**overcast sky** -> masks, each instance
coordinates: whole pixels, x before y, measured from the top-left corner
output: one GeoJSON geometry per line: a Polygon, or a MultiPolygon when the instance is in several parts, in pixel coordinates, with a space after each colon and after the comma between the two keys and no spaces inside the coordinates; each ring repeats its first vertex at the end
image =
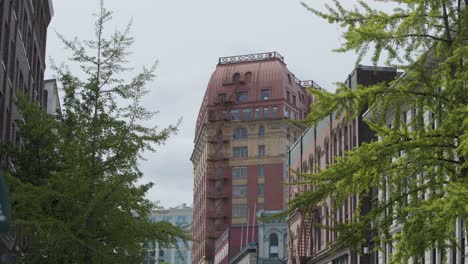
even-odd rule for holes
{"type": "MultiPolygon", "coordinates": [[[[130,59],[132,65],[138,69],[159,60],[156,80],[148,87],[153,91],[144,102],[148,108],[161,112],[154,122],[163,127],[176,122],[180,117],[184,118],[179,133],[171,138],[165,145],[158,148],[156,153],[149,153],[145,155],[147,159],[140,164],[146,181],[156,182],[156,186],[148,193],[148,198],[165,206],[175,206],[182,203],[192,204],[193,190],[193,169],[189,159],[193,148],[195,123],[200,104],[209,79],[216,66],[218,57],[270,51],[277,51],[284,56],[288,68],[302,80],[312,79],[324,88],[333,90],[333,82],[343,81],[352,70],[356,58],[355,54],[340,54],[330,51],[340,45],[340,33],[337,27],[318,18],[301,6],[298,0],[187,0],[183,1],[165,0],[106,0],[106,7],[114,12],[114,21],[111,30],[116,26],[122,28],[133,18],[132,36],[136,39],[130,59]]],[[[55,32],[59,32],[69,38],[76,37],[82,39],[92,37],[93,19],[92,14],[97,12],[98,0],[53,0],[55,14],[49,27],[47,56],[58,62],[66,61],[69,54],[58,39],[55,32]]],[[[308,0],[307,4],[321,7],[325,0],[308,0]]],[[[53,72],[47,70],[46,75],[47,79],[53,76],[53,72]]]]}

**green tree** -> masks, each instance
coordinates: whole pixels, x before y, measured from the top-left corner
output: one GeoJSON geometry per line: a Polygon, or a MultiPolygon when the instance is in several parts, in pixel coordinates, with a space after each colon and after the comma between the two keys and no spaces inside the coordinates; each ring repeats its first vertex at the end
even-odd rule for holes
{"type": "Polygon", "coordinates": [[[335,200],[335,209],[341,207],[346,199],[352,195],[367,196],[373,186],[387,191],[388,199],[379,199],[368,214],[362,215],[358,213],[352,223],[327,228],[341,231],[336,246],[351,246],[357,249],[369,242],[364,240],[362,234],[371,232],[375,234],[376,250],[385,243],[396,245],[392,258],[393,263],[407,263],[411,259],[416,263],[420,263],[425,251],[435,248],[442,252],[458,247],[454,235],[456,221],[465,221],[464,233],[465,237],[468,212],[468,164],[466,160],[468,153],[468,69],[466,61],[468,57],[468,13],[466,9],[467,1],[441,0],[374,1],[375,5],[393,7],[392,11],[383,11],[364,1],[359,1],[356,7],[348,9],[335,0],[332,5],[327,5],[325,11],[320,11],[304,3],[303,5],[316,15],[344,29],[344,43],[336,51],[341,52],[356,51],[359,60],[369,54],[375,65],[385,58],[386,64],[403,70],[406,74],[393,82],[358,88],[353,91],[341,82],[333,94],[324,90],[310,90],[318,99],[305,120],[307,125],[313,125],[332,113],[341,113],[350,118],[357,117],[369,108],[366,118],[369,125],[380,139],[349,151],[339,162],[316,174],[304,175],[307,179],[306,184],[313,184],[316,188],[291,201],[291,209],[300,208],[306,212],[327,198],[335,200]],[[396,233],[389,232],[392,223],[401,227],[401,231],[396,233]],[[402,115],[412,112],[412,117],[407,123],[402,115]]]}
{"type": "Polygon", "coordinates": [[[141,100],[149,91],[146,86],[154,77],[155,65],[144,69],[128,82],[123,77],[130,69],[126,57],[133,40],[129,35],[130,26],[106,36],[104,28],[111,19],[111,12],[107,11],[101,1],[95,25],[95,38],[87,41],[69,40],[59,35],[65,45],[71,52],[71,61],[79,64],[84,78],[80,78],[64,65],[54,67],[64,91],[62,114],[57,116],[49,116],[36,105],[20,99],[18,103],[24,122],[19,122],[22,144],[21,150],[10,153],[17,170],[9,178],[12,191],[13,219],[19,227],[16,232],[21,250],[16,258],[22,263],[142,263],[147,243],[154,240],[164,247],[177,246],[177,238],[189,239],[188,231],[165,222],[150,222],[149,213],[157,206],[145,198],[145,194],[154,184],[137,184],[142,175],[138,167],[143,151],[155,151],[154,147],[162,144],[177,131],[178,124],[159,130],[157,126],[148,127],[143,124],[151,121],[155,114],[141,106],[141,100]]]}

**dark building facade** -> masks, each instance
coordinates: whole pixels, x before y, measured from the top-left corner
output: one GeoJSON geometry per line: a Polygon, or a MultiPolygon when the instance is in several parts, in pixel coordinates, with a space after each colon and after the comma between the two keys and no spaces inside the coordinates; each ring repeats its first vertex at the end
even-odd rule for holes
{"type": "MultiPolygon", "coordinates": [[[[31,102],[35,102],[43,108],[44,102],[44,82],[45,60],[47,29],[53,15],[52,0],[0,0],[0,142],[14,142],[19,147],[21,143],[18,131],[17,121],[21,118],[15,105],[16,96],[20,92],[24,93],[31,102]]],[[[13,234],[9,235],[0,235],[0,257],[4,256],[5,252],[11,251],[13,247],[19,250],[26,241],[13,234]]],[[[14,165],[1,155],[1,167],[13,169],[14,165]]]]}
{"type": "MultiPolygon", "coordinates": [[[[355,197],[349,197],[342,207],[333,212],[333,201],[328,199],[316,205],[307,219],[299,210],[288,217],[288,254],[287,263],[291,264],[310,263],[337,263],[341,264],[358,263],[371,263],[371,256],[366,254],[359,254],[347,248],[331,248],[335,239],[339,234],[319,227],[320,225],[333,226],[333,222],[344,223],[351,221],[360,199],[361,213],[366,213],[371,205],[372,200],[367,197],[355,197]]],[[[344,116],[331,115],[317,124],[317,126],[308,128],[301,136],[289,152],[290,182],[289,199],[293,199],[297,194],[314,187],[300,184],[292,184],[300,180],[294,171],[300,171],[306,173],[313,173],[327,168],[328,165],[337,162],[335,157],[342,157],[345,152],[357,147],[364,142],[368,142],[374,139],[374,134],[361,117],[345,122],[344,116]]],[[[392,80],[397,77],[397,71],[393,68],[383,67],[357,66],[344,82],[352,89],[356,89],[357,85],[365,86],[392,80]]],[[[372,242],[372,237],[366,234],[367,241],[372,242]]]]}
{"type": "Polygon", "coordinates": [[[20,139],[17,134],[18,130],[15,121],[19,117],[18,112],[14,104],[16,94],[20,91],[26,94],[30,101],[34,101],[43,106],[45,60],[47,29],[53,15],[53,8],[51,0],[0,0],[0,80],[0,139],[2,142],[9,141],[20,143],[20,139]]]}
{"type": "MultiPolygon", "coordinates": [[[[191,159],[194,167],[193,263],[213,263],[215,259],[215,241],[230,227],[253,230],[257,228],[256,212],[262,210],[283,210],[287,201],[287,188],[284,184],[287,180],[287,157],[286,153],[290,146],[302,132],[303,128],[286,121],[286,119],[302,119],[307,113],[312,97],[306,92],[305,87],[318,87],[313,81],[300,81],[287,69],[283,57],[275,52],[221,58],[210,80],[200,109],[196,127],[195,144],[191,159]]],[[[229,245],[229,255],[236,254],[235,249],[241,249],[243,245],[231,241],[229,245]]]]}

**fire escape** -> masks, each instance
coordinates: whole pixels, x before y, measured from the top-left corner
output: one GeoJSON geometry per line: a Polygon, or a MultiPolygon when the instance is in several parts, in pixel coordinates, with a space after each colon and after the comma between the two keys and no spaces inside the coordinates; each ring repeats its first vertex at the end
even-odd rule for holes
{"type": "Polygon", "coordinates": [[[298,254],[297,258],[299,262],[297,263],[305,263],[311,258],[310,253],[311,253],[310,246],[309,242],[311,241],[312,221],[312,219],[310,216],[306,216],[302,215],[301,218],[300,232],[298,240],[298,254]]]}
{"type": "Polygon", "coordinates": [[[217,108],[221,106],[222,111],[216,110],[209,111],[209,122],[213,124],[215,129],[213,134],[208,137],[208,151],[206,183],[206,196],[207,202],[206,206],[207,230],[207,236],[211,241],[208,246],[209,251],[214,252],[215,241],[226,229],[230,223],[230,202],[229,198],[230,190],[230,178],[231,170],[229,166],[230,156],[230,140],[231,136],[225,134],[225,122],[230,122],[230,113],[233,103],[232,98],[234,94],[228,98],[224,98],[217,103],[217,108]]]}

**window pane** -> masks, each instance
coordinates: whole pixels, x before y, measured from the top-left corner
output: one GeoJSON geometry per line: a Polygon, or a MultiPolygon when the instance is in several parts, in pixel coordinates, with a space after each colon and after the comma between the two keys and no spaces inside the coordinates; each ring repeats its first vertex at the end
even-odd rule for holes
{"type": "Polygon", "coordinates": [[[247,167],[243,166],[245,167],[233,167],[232,170],[232,177],[235,178],[246,178],[247,176],[247,167]]]}
{"type": "Polygon", "coordinates": [[[263,111],[263,117],[264,119],[268,119],[269,117],[269,108],[264,108],[263,111]]]}
{"type": "Polygon", "coordinates": [[[259,137],[261,137],[265,136],[265,127],[264,126],[260,126],[259,129],[259,137]]]}
{"type": "Polygon", "coordinates": [[[264,184],[260,184],[258,185],[258,189],[257,191],[258,197],[264,197],[264,184]]]}
{"type": "Polygon", "coordinates": [[[260,109],[256,108],[258,109],[255,109],[255,118],[254,116],[255,120],[258,120],[260,116],[260,109]]]}
{"type": "Polygon", "coordinates": [[[265,145],[259,145],[258,148],[258,156],[262,157],[265,156],[265,145]]]}
{"type": "Polygon", "coordinates": [[[258,165],[258,176],[260,177],[264,177],[265,175],[265,168],[263,164],[259,164],[261,165],[258,165]]]}
{"type": "Polygon", "coordinates": [[[233,185],[232,190],[232,196],[235,198],[247,197],[247,186],[245,185],[233,185]]]}
{"type": "Polygon", "coordinates": [[[278,115],[278,107],[274,106],[272,109],[272,118],[276,118],[278,115]]]}
{"type": "Polygon", "coordinates": [[[248,147],[246,146],[242,147],[233,147],[233,158],[238,159],[243,158],[247,158],[248,154],[248,147]]]}
{"type": "Polygon", "coordinates": [[[247,102],[248,100],[248,92],[244,91],[245,92],[237,92],[236,95],[236,101],[239,102],[247,102]]]}
{"type": "Polygon", "coordinates": [[[226,101],[226,95],[224,92],[223,94],[219,94],[218,97],[218,103],[225,103],[226,101]]]}
{"type": "Polygon", "coordinates": [[[249,109],[243,109],[242,112],[242,120],[246,121],[250,120],[251,110],[249,109]]]}
{"type": "Polygon", "coordinates": [[[231,110],[231,119],[234,120],[239,120],[239,110],[231,110]]]}
{"type": "Polygon", "coordinates": [[[261,93],[262,97],[263,100],[267,100],[270,99],[270,90],[268,89],[263,89],[261,93]]]}
{"type": "Polygon", "coordinates": [[[248,137],[248,132],[246,128],[242,128],[243,127],[239,128],[236,128],[234,132],[233,138],[236,139],[247,139],[248,137]]]}
{"type": "Polygon", "coordinates": [[[247,215],[247,205],[245,204],[234,204],[232,208],[232,216],[235,217],[246,217],[247,215]]]}

